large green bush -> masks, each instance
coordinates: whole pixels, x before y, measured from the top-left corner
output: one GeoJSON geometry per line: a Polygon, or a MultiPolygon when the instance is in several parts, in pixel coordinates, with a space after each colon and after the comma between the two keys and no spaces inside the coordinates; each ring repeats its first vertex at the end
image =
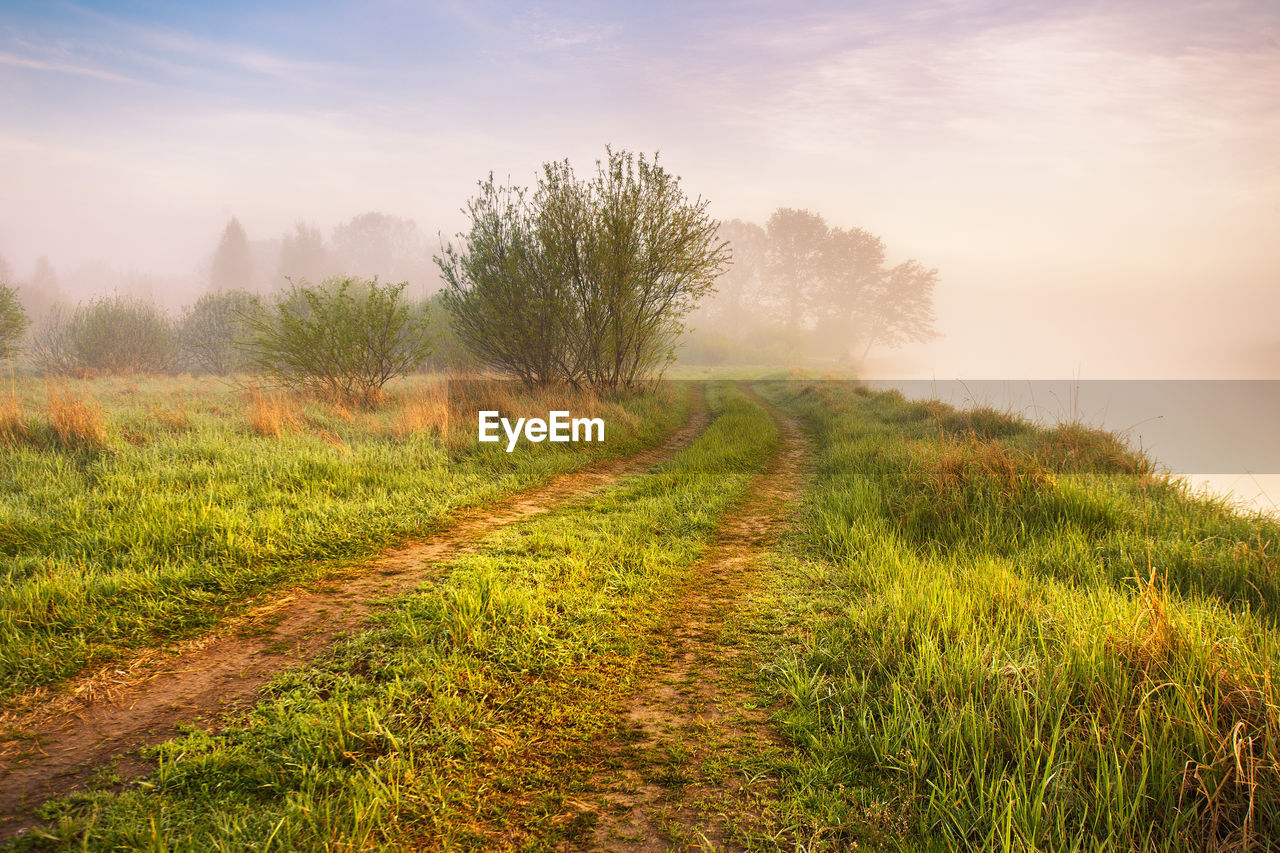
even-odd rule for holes
{"type": "Polygon", "coordinates": [[[546,164],[534,195],[518,187],[496,185],[491,174],[467,209],[472,224],[458,246],[448,245],[437,260],[448,287],[443,297],[458,335],[481,362],[532,384],[563,382],[613,389],[631,386],[661,372],[671,362],[683,322],[728,263],[729,254],[703,199],[689,200],[676,177],[645,157],[611,150],[590,179],[577,178],[567,161],[546,164]]]}

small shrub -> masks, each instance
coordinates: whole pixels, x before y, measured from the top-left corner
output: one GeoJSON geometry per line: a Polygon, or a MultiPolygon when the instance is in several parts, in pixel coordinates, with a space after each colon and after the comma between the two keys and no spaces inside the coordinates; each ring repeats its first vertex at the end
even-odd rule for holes
{"type": "Polygon", "coordinates": [[[248,357],[239,345],[247,339],[249,333],[245,317],[260,309],[249,292],[239,290],[205,293],[183,316],[178,331],[183,366],[195,373],[224,375],[245,370],[248,366],[248,357]]]}
{"type": "Polygon", "coordinates": [[[29,319],[25,310],[18,299],[16,289],[0,281],[0,361],[15,358],[21,349],[21,343],[29,324],[29,319]]]}
{"type": "Polygon", "coordinates": [[[424,315],[402,299],[407,282],[383,285],[377,279],[331,278],[319,285],[295,284],[273,307],[243,318],[249,334],[245,346],[252,365],[282,384],[308,391],[330,402],[371,406],[381,401],[384,384],[419,367],[431,350],[424,315]]]}

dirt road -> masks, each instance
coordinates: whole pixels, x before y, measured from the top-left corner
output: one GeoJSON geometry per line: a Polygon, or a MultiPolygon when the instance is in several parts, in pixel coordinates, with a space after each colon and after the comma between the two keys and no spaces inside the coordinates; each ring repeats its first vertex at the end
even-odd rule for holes
{"type": "Polygon", "coordinates": [[[752,817],[753,786],[726,766],[725,757],[734,751],[762,752],[757,744],[774,741],[766,711],[755,707],[751,680],[756,667],[744,638],[737,634],[734,619],[760,570],[764,551],[782,535],[791,519],[806,476],[809,456],[806,438],[796,420],[770,407],[780,431],[781,446],[770,469],[758,479],[747,499],[723,523],[711,551],[696,568],[663,634],[651,680],[631,698],[627,711],[628,736],[612,747],[618,771],[603,781],[593,809],[599,817],[591,849],[615,851],[665,851],[671,849],[724,849],[731,846],[732,822],[752,817]]]}

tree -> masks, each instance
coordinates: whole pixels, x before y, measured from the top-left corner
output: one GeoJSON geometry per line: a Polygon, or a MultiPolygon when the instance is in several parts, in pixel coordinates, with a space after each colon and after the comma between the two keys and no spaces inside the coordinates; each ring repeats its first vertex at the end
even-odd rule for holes
{"type": "Polygon", "coordinates": [[[367,405],[378,403],[385,382],[418,368],[431,351],[424,314],[402,298],[407,283],[379,284],[376,278],[335,277],[317,285],[291,283],[291,289],[270,306],[242,315],[249,333],[244,346],[253,365],[284,384],[300,388],[327,398],[367,405]]]}
{"type": "Polygon", "coordinates": [[[768,239],[767,270],[772,282],[775,298],[785,310],[788,328],[797,330],[808,320],[807,313],[813,302],[825,264],[825,254],[828,247],[829,229],[822,216],[806,210],[780,208],[771,215],[766,227],[768,239]]]}
{"type": "Polygon", "coordinates": [[[278,272],[281,277],[288,279],[318,281],[324,278],[329,265],[329,253],[319,229],[301,222],[297,222],[293,233],[284,235],[281,242],[278,265],[278,272]]]}
{"type": "Polygon", "coordinates": [[[718,279],[716,295],[704,303],[703,313],[715,325],[726,330],[740,330],[744,324],[754,321],[764,294],[769,243],[766,231],[757,224],[735,219],[721,224],[718,237],[730,247],[732,254],[732,263],[718,279]]]}
{"type": "Polygon", "coordinates": [[[471,221],[470,232],[458,235],[466,248],[445,245],[436,260],[449,287],[440,296],[457,335],[483,365],[512,374],[529,385],[544,385],[558,379],[575,382],[582,372],[573,352],[574,323],[567,281],[548,267],[550,261],[539,242],[537,212],[526,202],[527,190],[509,185],[497,185],[491,173],[486,181],[479,182],[479,194],[468,202],[465,212],[471,221]]]}
{"type": "Polygon", "coordinates": [[[38,328],[43,328],[46,319],[57,305],[63,300],[56,272],[47,258],[41,256],[37,261],[32,277],[18,285],[18,295],[26,311],[28,317],[34,321],[38,328]]]}
{"type": "Polygon", "coordinates": [[[427,363],[434,369],[460,371],[474,370],[478,366],[475,356],[466,346],[457,333],[455,321],[445,302],[446,292],[442,291],[434,294],[422,303],[421,309],[424,314],[432,336],[432,352],[427,363]]]}
{"type": "Polygon", "coordinates": [[[430,265],[426,239],[414,221],[377,212],[366,212],[335,228],[332,240],[333,252],[341,266],[347,273],[367,277],[381,277],[393,281],[410,281],[421,286],[430,274],[430,265]]]}
{"type": "Polygon", "coordinates": [[[248,360],[240,344],[247,340],[248,332],[244,317],[252,313],[257,305],[252,294],[242,289],[204,294],[184,315],[178,331],[185,367],[197,373],[208,373],[223,376],[246,369],[248,360]]]}
{"type": "Polygon", "coordinates": [[[29,319],[23,306],[18,298],[16,289],[0,280],[0,361],[14,359],[20,351],[23,338],[29,325],[29,319]]]}
{"type": "Polygon", "coordinates": [[[674,357],[674,341],[683,329],[683,319],[713,287],[730,256],[703,199],[688,200],[675,177],[653,160],[609,149],[590,180],[578,179],[567,161],[547,164],[531,201],[526,190],[494,184],[492,174],[466,208],[472,224],[461,248],[449,245],[437,260],[449,289],[445,298],[459,335],[483,362],[534,384],[562,381],[608,389],[626,388],[665,368],[674,357]]]}
{"type": "Polygon", "coordinates": [[[814,301],[819,337],[826,339],[827,348],[842,357],[848,356],[852,345],[861,347],[861,361],[875,345],[899,346],[908,342],[925,342],[937,336],[933,329],[932,298],[938,272],[911,260],[888,269],[885,265],[885,248],[881,239],[861,229],[835,229],[830,230],[814,301]]]}
{"type": "Polygon", "coordinates": [[[933,292],[938,281],[938,269],[927,268],[915,260],[909,260],[893,267],[880,277],[867,306],[868,323],[863,358],[875,343],[896,347],[908,342],[926,342],[939,336],[933,327],[933,292]]]}
{"type": "Polygon", "coordinates": [[[881,239],[859,228],[843,229],[837,227],[829,230],[820,276],[816,282],[814,303],[816,308],[818,338],[824,338],[825,349],[842,357],[847,355],[852,341],[860,341],[867,347],[875,340],[878,321],[872,308],[879,304],[884,272],[885,248],[881,239]]]}
{"type": "Polygon", "coordinates": [[[252,254],[245,231],[237,219],[233,217],[226,226],[212,260],[209,291],[214,292],[249,288],[252,282],[253,272],[252,254]]]}

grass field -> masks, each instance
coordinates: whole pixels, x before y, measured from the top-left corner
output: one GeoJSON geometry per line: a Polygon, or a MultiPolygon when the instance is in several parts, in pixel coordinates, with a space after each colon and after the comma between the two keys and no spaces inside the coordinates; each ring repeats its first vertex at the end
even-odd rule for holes
{"type": "MultiPolygon", "coordinates": [[[[482,536],[414,591],[384,603],[371,625],[276,679],[217,733],[199,728],[150,750],[155,770],[130,786],[105,765],[91,789],[43,806],[44,826],[13,843],[16,849],[329,850],[333,849],[1264,850],[1280,847],[1280,523],[1191,495],[1111,436],[1071,425],[1042,429],[991,411],[963,412],[839,382],[764,380],[706,385],[712,421],[692,443],[652,468],[482,536]],[[754,530],[735,514],[784,469],[798,495],[775,530],[754,530]],[[657,835],[638,839],[622,831],[631,803],[601,781],[633,771],[657,835]],[[719,590],[707,559],[737,536],[734,589],[719,590]],[[637,750],[634,697],[641,694],[660,743],[637,750]],[[672,638],[693,621],[704,624],[702,645],[680,645],[672,638]],[[743,721],[758,720],[768,737],[742,737],[743,721]],[[794,471],[775,463],[787,451],[806,460],[794,471]],[[674,659],[685,681],[662,681],[674,659]]],[[[487,501],[587,461],[589,449],[482,453],[412,409],[426,394],[406,387],[388,410],[340,414],[317,402],[284,401],[297,428],[264,437],[252,426],[262,395],[142,381],[128,404],[106,402],[107,436],[96,449],[69,449],[55,434],[48,390],[26,388],[26,424],[2,453],[7,472],[3,545],[15,559],[4,593],[4,657],[21,686],[48,684],[135,645],[202,631],[248,598],[430,531],[453,506],[487,501]],[[189,426],[170,429],[161,412],[181,411],[189,426]]],[[[690,394],[597,404],[626,429],[609,453],[650,445],[688,414],[690,394]]],[[[119,382],[90,387],[97,400],[119,400],[119,382]]]]}
{"type": "Polygon", "coordinates": [[[1104,435],[1068,426],[1039,430],[989,411],[971,414],[838,387],[777,385],[771,395],[802,414],[818,445],[818,474],[800,537],[781,561],[774,602],[795,641],[779,647],[766,681],[786,703],[778,724],[800,750],[783,787],[801,835],[829,844],[887,842],[905,835],[913,848],[1044,850],[1269,849],[1280,843],[1280,573],[1277,562],[1280,528],[1274,519],[1236,516],[1223,504],[1194,499],[1104,435]]]}
{"type": "MultiPolygon", "coordinates": [[[[273,585],[309,580],[408,537],[430,534],[452,510],[490,501],[606,455],[620,455],[654,442],[688,414],[688,398],[677,388],[613,404],[584,396],[560,402],[578,412],[607,416],[610,430],[606,444],[539,444],[508,454],[496,445],[475,443],[475,424],[453,415],[441,381],[406,381],[394,388],[388,406],[368,412],[201,379],[104,379],[58,385],[27,379],[0,398],[0,701],[127,654],[128,648],[173,640],[208,628],[273,585]]],[[[552,401],[534,398],[493,400],[493,406],[545,414],[552,401]]]]}
{"type": "Polygon", "coordinates": [[[614,727],[617,702],[632,688],[646,633],[660,623],[665,590],[701,554],[722,513],[740,496],[771,454],[775,431],[764,411],[735,391],[720,389],[710,399],[717,419],[696,443],[650,475],[483,541],[475,555],[452,566],[446,581],[392,602],[376,629],[352,639],[309,668],[281,677],[252,715],[218,738],[199,733],[161,748],[161,767],[145,788],[122,797],[89,797],[65,808],[68,819],[57,834],[93,849],[176,847],[180,849],[245,849],[265,840],[282,849],[320,849],[339,837],[343,848],[551,844],[584,828],[565,817],[567,799],[590,782],[593,741],[614,727]]]}

